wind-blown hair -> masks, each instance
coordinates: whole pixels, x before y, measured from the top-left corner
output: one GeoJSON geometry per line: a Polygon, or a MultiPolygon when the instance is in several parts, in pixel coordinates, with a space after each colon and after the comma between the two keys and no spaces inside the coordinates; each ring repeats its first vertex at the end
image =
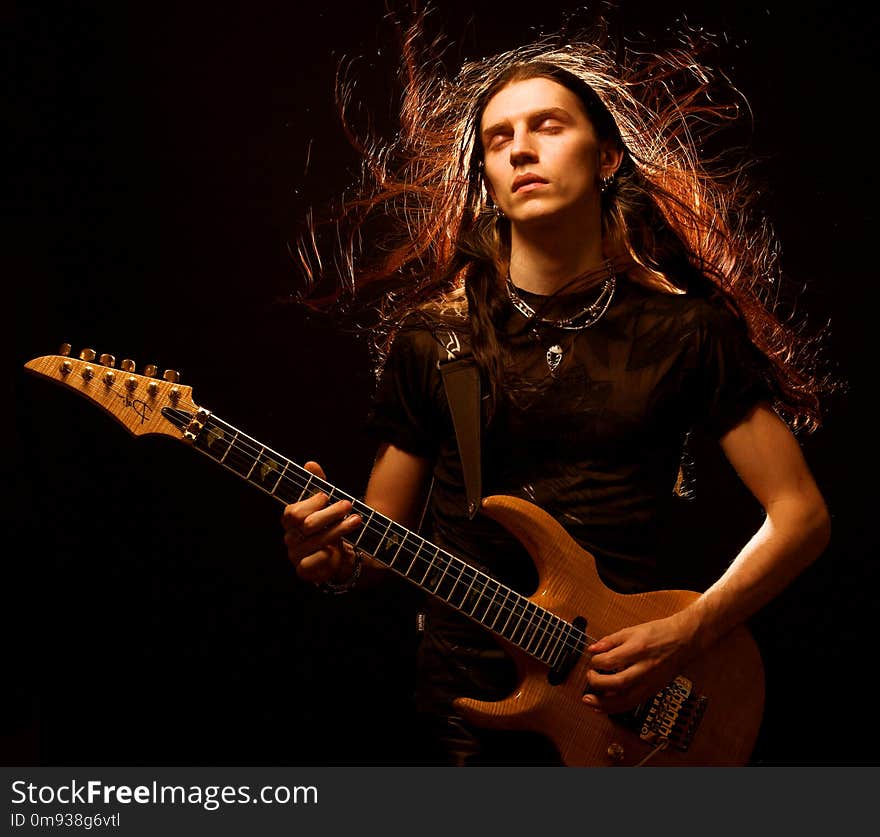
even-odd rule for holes
{"type": "Polygon", "coordinates": [[[426,44],[422,17],[401,33],[399,132],[391,139],[359,135],[347,119],[354,85],[346,73],[339,73],[337,96],[346,133],[363,160],[362,180],[328,220],[333,230],[333,255],[327,260],[319,247],[321,225],[312,221],[298,248],[309,288],[302,301],[318,309],[371,311],[370,332],[381,363],[399,324],[410,313],[427,308],[468,319],[472,350],[489,383],[493,405],[500,397],[502,347],[495,326],[506,306],[503,282],[509,256],[509,223],[494,210],[483,181],[479,123],[486,103],[504,85],[524,78],[550,77],[577,93],[601,140],[612,139],[626,151],[612,188],[602,195],[603,250],[632,280],[668,293],[716,294],[742,319],[752,342],[767,357],[767,374],[780,415],[795,428],[815,429],[820,423],[819,397],[825,382],[817,370],[816,341],[806,337],[804,326],[777,312],[782,278],[778,244],[770,224],[755,210],[757,192],[747,176],[749,160],[730,160],[732,149],[710,155],[707,151],[719,130],[749,113],[748,104],[723,73],[700,61],[701,46],[694,37],[665,52],[614,49],[604,25],[585,31],[541,36],[531,43],[480,60],[466,61],[453,77],[446,72],[441,41],[426,44]],[[319,293],[332,281],[332,294],[319,293]]]}

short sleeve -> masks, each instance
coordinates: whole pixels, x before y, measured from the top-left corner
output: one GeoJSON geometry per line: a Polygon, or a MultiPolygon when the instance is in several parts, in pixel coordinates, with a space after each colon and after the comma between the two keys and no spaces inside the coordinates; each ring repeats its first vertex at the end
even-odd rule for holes
{"type": "Polygon", "coordinates": [[[707,305],[699,332],[697,399],[698,422],[711,435],[719,439],[759,403],[773,400],[769,383],[768,362],[750,341],[744,325],[725,309],[707,305]]]}
{"type": "Polygon", "coordinates": [[[386,442],[416,455],[433,458],[438,451],[443,425],[437,395],[439,376],[436,366],[436,341],[427,329],[406,328],[400,331],[393,342],[378,382],[366,423],[366,432],[378,441],[386,442]]]}

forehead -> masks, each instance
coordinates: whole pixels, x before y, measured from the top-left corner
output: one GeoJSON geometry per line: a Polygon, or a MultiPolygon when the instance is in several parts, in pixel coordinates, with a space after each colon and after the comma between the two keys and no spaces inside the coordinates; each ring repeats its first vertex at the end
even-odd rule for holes
{"type": "Polygon", "coordinates": [[[481,130],[498,122],[513,121],[530,113],[553,108],[565,111],[574,118],[581,117],[587,119],[586,111],[579,97],[573,92],[558,82],[545,77],[538,77],[511,82],[494,94],[487,104],[483,112],[480,125],[481,130]]]}

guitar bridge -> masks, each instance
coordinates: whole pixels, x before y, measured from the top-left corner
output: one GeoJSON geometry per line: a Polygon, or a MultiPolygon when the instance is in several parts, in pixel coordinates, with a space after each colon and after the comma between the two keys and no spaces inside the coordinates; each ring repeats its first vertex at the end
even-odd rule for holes
{"type": "Polygon", "coordinates": [[[708,697],[694,693],[694,684],[686,677],[679,675],[667,686],[655,695],[652,701],[638,707],[631,713],[626,713],[616,718],[628,726],[639,731],[639,735],[642,740],[654,746],[662,744],[663,748],[671,746],[680,751],[686,751],[692,742],[708,705],[708,697]]]}

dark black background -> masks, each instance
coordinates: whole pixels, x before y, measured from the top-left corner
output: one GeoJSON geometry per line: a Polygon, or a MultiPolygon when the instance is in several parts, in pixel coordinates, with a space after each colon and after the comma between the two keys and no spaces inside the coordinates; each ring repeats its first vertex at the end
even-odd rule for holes
{"type": "MultiPolygon", "coordinates": [[[[415,760],[410,713],[414,599],[397,589],[331,599],[297,582],[281,545],[280,506],[184,447],[164,438],[136,440],[90,404],[20,369],[30,357],[54,353],[62,342],[177,369],[199,403],[295,460],[318,459],[338,485],[357,494],[365,484],[373,452],[361,430],[372,381],[364,343],[280,300],[298,278],[288,250],[308,205],[332,199],[354,177],[355,161],[336,120],[331,93],[338,59],[361,54],[363,92],[384,107],[394,64],[380,1],[313,6],[284,3],[19,3],[3,13],[9,184],[4,193],[3,280],[15,291],[9,316],[8,429],[16,455],[11,461],[3,573],[7,620],[1,740],[5,764],[383,764],[415,760]]],[[[830,400],[824,428],[801,441],[833,512],[834,540],[826,555],[754,621],[767,668],[769,702],[755,758],[766,764],[877,764],[870,682],[876,565],[874,432],[870,394],[875,361],[874,128],[876,17],[845,3],[725,3],[623,2],[617,18],[626,31],[662,32],[680,16],[728,37],[721,57],[755,110],[750,144],[772,189],[766,198],[783,242],[786,269],[807,287],[802,303],[814,327],[831,320],[830,355],[851,387],[830,400]]],[[[464,58],[508,48],[560,23],[573,4],[438,1],[438,18],[464,58]]],[[[732,554],[758,518],[728,468],[705,452],[691,536],[717,557],[732,554]]]]}

